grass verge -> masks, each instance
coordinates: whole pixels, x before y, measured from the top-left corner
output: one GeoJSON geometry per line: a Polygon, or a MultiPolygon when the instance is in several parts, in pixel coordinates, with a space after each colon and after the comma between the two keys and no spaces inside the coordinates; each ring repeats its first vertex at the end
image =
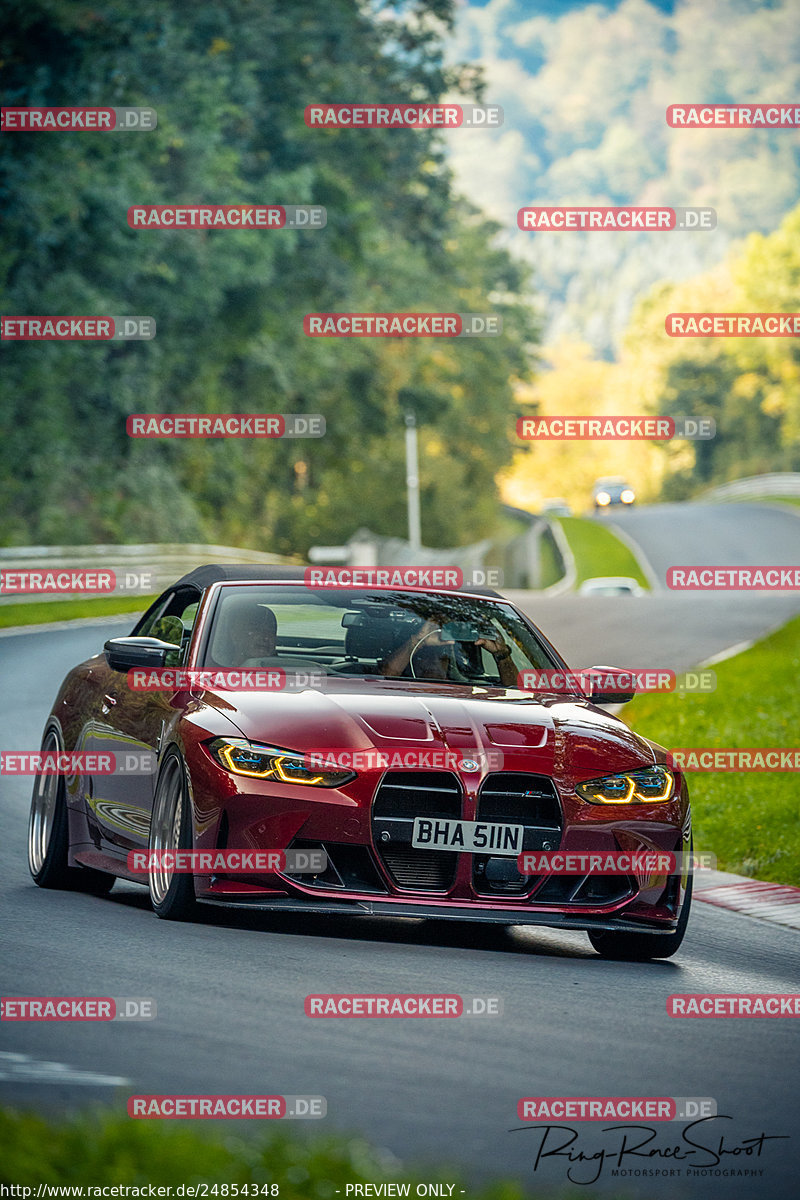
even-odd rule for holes
{"type": "Polygon", "coordinates": [[[41,624],[56,621],[105,616],[127,613],[143,613],[156,597],[152,596],[128,596],[23,602],[0,605],[0,627],[4,628],[16,626],[41,624]]]}
{"type": "Polygon", "coordinates": [[[649,583],[632,551],[613,532],[600,522],[578,517],[563,517],[558,519],[575,559],[577,573],[576,586],[587,579],[599,576],[624,576],[634,578],[645,588],[649,589],[649,583]]]}
{"type": "MultiPolygon", "coordinates": [[[[718,687],[714,693],[658,696],[654,693],[637,697],[624,711],[625,719],[638,732],[670,748],[786,748],[798,746],[798,678],[800,674],[800,616],[748,650],[715,666],[718,687]]],[[[689,772],[694,820],[696,848],[717,854],[719,868],[769,881],[800,886],[800,823],[797,818],[797,775],[789,770],[740,773],[689,772]]]]}
{"type": "Polygon", "coordinates": [[[205,1194],[235,1196],[232,1185],[238,1185],[238,1195],[280,1196],[280,1200],[334,1200],[345,1195],[346,1183],[406,1182],[412,1197],[419,1181],[455,1184],[453,1196],[467,1190],[470,1200],[523,1200],[534,1195],[515,1182],[502,1181],[475,1189],[454,1171],[426,1169],[415,1176],[409,1169],[394,1169],[380,1153],[360,1138],[332,1135],[300,1137],[275,1128],[252,1132],[254,1121],[244,1133],[240,1123],[226,1122],[227,1130],[208,1128],[214,1122],[146,1121],[98,1113],[52,1122],[34,1114],[0,1109],[0,1143],[5,1148],[0,1164],[0,1183],[30,1184],[36,1184],[159,1186],[217,1184],[220,1191],[205,1194]]]}
{"type": "Polygon", "coordinates": [[[744,497],[737,498],[737,502],[748,502],[778,504],[787,504],[795,507],[800,506],[800,497],[783,495],[779,496],[764,495],[766,496],[744,497]]]}

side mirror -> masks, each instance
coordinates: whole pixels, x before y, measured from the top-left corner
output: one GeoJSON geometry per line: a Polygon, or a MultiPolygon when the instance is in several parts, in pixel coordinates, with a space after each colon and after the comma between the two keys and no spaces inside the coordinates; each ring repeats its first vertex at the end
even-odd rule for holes
{"type": "Polygon", "coordinates": [[[129,636],[110,639],[104,644],[104,653],[109,666],[116,671],[125,672],[134,668],[160,668],[165,666],[166,656],[171,652],[180,651],[180,647],[157,638],[129,636]]]}
{"type": "Polygon", "coordinates": [[[620,704],[629,702],[635,697],[636,690],[632,671],[610,666],[594,666],[580,671],[589,700],[596,704],[620,704]]]}

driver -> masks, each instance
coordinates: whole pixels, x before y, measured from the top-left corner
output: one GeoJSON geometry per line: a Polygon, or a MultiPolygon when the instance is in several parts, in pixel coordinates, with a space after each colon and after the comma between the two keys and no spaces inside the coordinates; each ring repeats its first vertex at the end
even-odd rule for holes
{"type": "MultiPolygon", "coordinates": [[[[430,619],[387,659],[382,668],[382,675],[394,677],[406,674],[423,679],[448,679],[453,677],[451,673],[453,640],[444,640],[440,623],[430,619]]],[[[472,645],[486,649],[491,653],[497,664],[501,682],[506,687],[516,686],[517,680],[510,648],[503,638],[491,639],[482,637],[475,640],[472,645]]]]}

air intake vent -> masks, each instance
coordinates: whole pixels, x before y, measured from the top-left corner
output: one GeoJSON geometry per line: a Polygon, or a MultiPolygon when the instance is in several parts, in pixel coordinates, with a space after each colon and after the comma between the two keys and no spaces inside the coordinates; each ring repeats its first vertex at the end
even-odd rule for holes
{"type": "Polygon", "coordinates": [[[423,891],[444,891],[454,883],[457,855],[451,852],[418,850],[410,846],[406,847],[398,846],[392,849],[382,849],[380,853],[391,875],[400,887],[423,891]]]}
{"type": "MultiPolygon", "coordinates": [[[[477,820],[522,825],[524,829],[523,850],[554,850],[559,847],[562,830],[562,813],[555,787],[550,777],[523,773],[502,772],[489,775],[482,784],[478,797],[477,820]]],[[[473,855],[473,888],[482,895],[527,893],[535,883],[535,877],[522,875],[516,869],[516,861],[485,855],[473,855]]]]}

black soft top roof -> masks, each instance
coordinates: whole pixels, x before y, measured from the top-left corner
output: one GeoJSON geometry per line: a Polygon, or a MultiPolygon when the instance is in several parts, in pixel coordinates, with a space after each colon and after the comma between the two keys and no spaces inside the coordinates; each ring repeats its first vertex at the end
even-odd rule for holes
{"type": "MultiPolygon", "coordinates": [[[[245,564],[207,564],[196,568],[178,580],[174,587],[191,586],[204,590],[215,583],[224,581],[245,582],[261,582],[284,581],[304,583],[307,566],[303,565],[278,566],[245,564]]],[[[445,592],[453,590],[493,598],[501,598],[498,592],[489,588],[465,585],[460,589],[440,588],[431,588],[430,591],[445,592]]],[[[341,591],[362,590],[384,590],[380,588],[353,589],[343,583],[341,591]]],[[[401,591],[406,590],[416,591],[422,589],[398,587],[389,590],[401,591]]],[[[390,565],[382,564],[387,569],[391,569],[390,565]]]]}
{"type": "Polygon", "coordinates": [[[303,581],[305,568],[301,565],[283,566],[245,564],[206,564],[196,568],[178,580],[176,586],[194,586],[204,590],[215,582],[228,581],[257,582],[261,581],[292,580],[303,581]]]}

